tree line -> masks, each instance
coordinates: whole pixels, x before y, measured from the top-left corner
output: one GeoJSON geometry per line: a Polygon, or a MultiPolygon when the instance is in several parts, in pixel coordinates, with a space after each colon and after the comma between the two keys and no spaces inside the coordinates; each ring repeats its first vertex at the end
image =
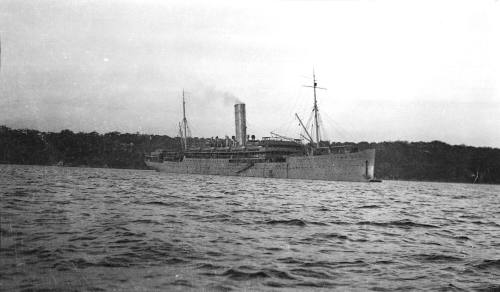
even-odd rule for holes
{"type": "MultiPolygon", "coordinates": [[[[147,169],[144,160],[144,154],[160,148],[167,149],[180,149],[180,139],[162,135],[133,134],[114,132],[102,134],[96,132],[86,133],[81,132],[75,133],[69,130],[64,130],[57,133],[23,129],[13,129],[0,125],[0,163],[19,164],[54,165],[72,166],[147,169]]],[[[396,141],[375,143],[361,142],[357,143],[341,142],[330,143],[334,146],[349,144],[361,149],[376,148],[376,160],[375,173],[377,178],[384,179],[433,181],[459,182],[500,183],[500,148],[476,147],[461,145],[450,145],[439,141],[425,142],[416,142],[396,141]]],[[[209,139],[193,138],[197,144],[209,139]]]]}

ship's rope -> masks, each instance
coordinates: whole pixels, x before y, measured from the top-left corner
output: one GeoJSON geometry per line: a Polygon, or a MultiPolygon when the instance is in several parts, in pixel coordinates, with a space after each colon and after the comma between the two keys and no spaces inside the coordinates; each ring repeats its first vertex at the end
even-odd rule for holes
{"type": "Polygon", "coordinates": [[[354,141],[353,138],[354,129],[351,125],[344,123],[341,125],[334,120],[336,119],[334,119],[325,112],[323,112],[323,117],[325,118],[327,125],[327,129],[332,129],[331,132],[334,136],[329,138],[331,138],[339,142],[354,141]],[[348,129],[347,129],[343,126],[347,126],[350,128],[348,129]]]}
{"type": "Polygon", "coordinates": [[[278,111],[277,110],[276,116],[282,117],[283,122],[273,129],[273,131],[282,135],[295,138],[299,138],[299,134],[302,130],[299,123],[295,117],[295,113],[299,113],[299,116],[304,117],[304,108],[310,107],[310,101],[307,97],[306,99],[305,96],[304,88],[298,86],[295,95],[278,111]]]}

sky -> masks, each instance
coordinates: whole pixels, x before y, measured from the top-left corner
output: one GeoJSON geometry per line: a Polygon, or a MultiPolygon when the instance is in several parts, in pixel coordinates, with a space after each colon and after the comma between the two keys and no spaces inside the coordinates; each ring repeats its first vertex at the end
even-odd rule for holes
{"type": "Polygon", "coordinates": [[[327,89],[317,91],[323,138],[335,141],[442,141],[452,144],[500,147],[500,2],[496,0],[406,0],[341,0],[197,1],[39,0],[35,1],[1,0],[0,5],[1,65],[0,70],[0,125],[57,132],[61,130],[109,132],[113,131],[176,136],[182,116],[182,91],[185,90],[187,118],[193,137],[234,136],[234,102],[246,102],[248,135],[270,136],[270,131],[298,139],[301,131],[295,112],[307,123],[313,107],[313,93],[311,88],[313,69],[320,86],[327,89]]]}

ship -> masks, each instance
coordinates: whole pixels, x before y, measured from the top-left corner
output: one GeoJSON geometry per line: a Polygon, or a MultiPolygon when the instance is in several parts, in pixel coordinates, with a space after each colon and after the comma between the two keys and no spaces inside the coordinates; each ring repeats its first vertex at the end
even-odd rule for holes
{"type": "Polygon", "coordinates": [[[246,107],[244,103],[238,103],[234,104],[235,135],[231,137],[209,139],[204,145],[189,145],[190,132],[186,117],[184,90],[182,95],[183,109],[183,118],[179,126],[180,145],[178,149],[158,149],[145,156],[145,162],[147,166],[160,172],[187,174],[216,175],[229,176],[292,179],[302,179],[335,181],[380,182],[374,176],[375,162],[375,149],[360,150],[353,146],[346,145],[334,147],[320,140],[316,89],[323,89],[317,86],[316,78],[313,72],[313,82],[311,86],[314,90],[314,100],[313,109],[314,125],[308,130],[297,113],[295,115],[305,133],[301,139],[295,139],[271,132],[273,136],[256,139],[254,135],[247,135],[246,118],[246,107]]]}

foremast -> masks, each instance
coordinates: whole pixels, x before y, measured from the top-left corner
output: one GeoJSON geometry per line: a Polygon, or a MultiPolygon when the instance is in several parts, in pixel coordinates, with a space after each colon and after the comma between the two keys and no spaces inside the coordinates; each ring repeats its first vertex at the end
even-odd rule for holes
{"type": "Polygon", "coordinates": [[[184,151],[187,151],[187,139],[190,135],[190,131],[188,123],[186,116],[186,111],[185,92],[183,88],[182,95],[183,117],[182,121],[179,125],[179,130],[181,137],[182,143],[182,147],[184,151]]]}
{"type": "Polygon", "coordinates": [[[307,87],[313,88],[314,104],[313,103],[314,120],[316,144],[316,149],[320,149],[320,135],[319,116],[319,111],[318,107],[316,89],[322,89],[326,90],[326,88],[318,87],[317,85],[317,81],[315,77],[315,73],[313,68],[313,85],[311,86],[304,86],[307,87]]]}

